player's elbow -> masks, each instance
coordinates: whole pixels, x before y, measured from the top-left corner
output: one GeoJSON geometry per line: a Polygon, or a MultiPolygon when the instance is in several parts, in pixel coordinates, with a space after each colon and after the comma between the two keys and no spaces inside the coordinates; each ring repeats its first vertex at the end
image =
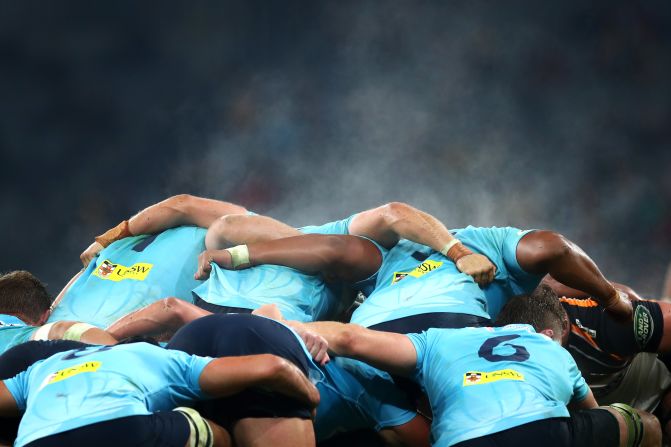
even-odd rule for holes
{"type": "Polygon", "coordinates": [[[207,249],[221,249],[229,246],[241,239],[241,232],[250,216],[238,214],[231,214],[219,217],[212,223],[208,229],[205,242],[207,249]]]}
{"type": "Polygon", "coordinates": [[[413,209],[411,206],[403,202],[390,202],[378,208],[380,213],[380,215],[386,225],[391,228],[396,225],[400,222],[404,220],[409,211],[413,209]]]}
{"type": "Polygon", "coordinates": [[[189,312],[188,303],[176,297],[169,297],[163,299],[161,302],[163,306],[162,310],[167,316],[166,320],[172,327],[177,328],[191,321],[191,313],[189,312]]]}

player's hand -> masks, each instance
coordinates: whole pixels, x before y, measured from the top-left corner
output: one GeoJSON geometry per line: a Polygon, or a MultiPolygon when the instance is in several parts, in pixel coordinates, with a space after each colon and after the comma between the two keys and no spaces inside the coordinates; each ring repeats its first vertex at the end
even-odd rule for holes
{"type": "Polygon", "coordinates": [[[285,323],[293,329],[301,338],[305,342],[306,347],[314,361],[323,366],[331,360],[328,354],[328,342],[321,336],[310,330],[302,323],[295,321],[285,321],[285,323]]]}
{"type": "Polygon", "coordinates": [[[492,282],[496,272],[496,268],[492,262],[485,256],[477,253],[472,253],[459,258],[456,262],[457,268],[463,273],[470,275],[480,286],[484,286],[492,282]]]}
{"type": "Polygon", "coordinates": [[[633,320],[633,306],[627,294],[616,290],[617,296],[617,300],[611,304],[604,306],[604,311],[608,313],[612,318],[621,323],[631,323],[633,320]]]}
{"type": "Polygon", "coordinates": [[[213,262],[222,268],[228,270],[235,270],[233,266],[231,254],[228,250],[217,250],[211,249],[203,251],[199,256],[198,261],[198,268],[194,276],[194,279],[203,280],[208,278],[212,269],[211,264],[213,262]]]}
{"type": "Polygon", "coordinates": [[[94,241],[82,254],[81,252],[80,258],[85,268],[87,267],[93,258],[97,257],[100,252],[104,247],[98,242],[94,241]]]}

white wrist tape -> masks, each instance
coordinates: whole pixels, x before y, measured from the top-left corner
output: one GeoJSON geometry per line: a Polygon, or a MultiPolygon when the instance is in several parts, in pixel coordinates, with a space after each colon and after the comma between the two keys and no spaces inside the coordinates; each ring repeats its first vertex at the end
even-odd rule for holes
{"type": "Polygon", "coordinates": [[[231,255],[232,261],[232,265],[234,269],[241,265],[248,264],[250,263],[249,258],[249,251],[247,245],[239,245],[234,247],[226,249],[231,255]]]}
{"type": "Polygon", "coordinates": [[[65,331],[62,337],[63,340],[79,341],[84,333],[90,329],[94,328],[96,327],[92,325],[87,323],[75,323],[69,328],[65,331]]]}
{"type": "Polygon", "coordinates": [[[33,333],[32,340],[43,341],[49,340],[49,333],[51,329],[51,327],[56,323],[49,323],[40,327],[33,333]]]}
{"type": "Polygon", "coordinates": [[[448,251],[455,245],[460,243],[460,240],[454,238],[443,247],[439,252],[445,256],[447,256],[448,251]]]}

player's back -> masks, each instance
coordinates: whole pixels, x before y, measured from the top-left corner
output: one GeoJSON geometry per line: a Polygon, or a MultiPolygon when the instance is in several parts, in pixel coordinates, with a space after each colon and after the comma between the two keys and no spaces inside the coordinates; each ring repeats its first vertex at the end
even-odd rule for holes
{"type": "Polygon", "coordinates": [[[402,240],[385,255],[377,277],[375,289],[354,313],[351,322],[366,326],[371,326],[382,322],[422,313],[443,312],[461,313],[488,318],[484,294],[471,277],[460,272],[453,262],[426,246],[405,240],[402,240]]]}
{"type": "Polygon", "coordinates": [[[586,396],[588,389],[571,357],[561,346],[544,335],[538,334],[529,325],[511,325],[501,328],[432,329],[424,333],[409,335],[418,351],[418,380],[426,390],[434,412],[433,433],[439,441],[435,445],[446,445],[482,436],[541,419],[570,416],[565,405],[575,396],[578,401],[586,396]]]}
{"type": "Polygon", "coordinates": [[[204,243],[205,229],[190,226],[170,229],[156,235],[143,235],[126,238],[115,242],[103,250],[68,290],[49,318],[50,322],[63,320],[87,322],[102,327],[106,327],[119,318],[133,311],[166,297],[173,296],[192,302],[191,291],[201,283],[193,278],[197,265],[198,256],[205,248],[204,243]]]}
{"type": "Polygon", "coordinates": [[[177,351],[170,351],[145,343],[135,343],[126,345],[110,346],[96,346],[58,353],[33,365],[27,370],[5,382],[20,408],[26,410],[19,429],[18,444],[97,422],[133,415],[145,415],[158,410],[168,410],[197,398],[203,397],[198,384],[198,376],[210,359],[191,356],[177,351]]]}
{"type": "Polygon", "coordinates": [[[255,309],[266,304],[276,304],[286,319],[304,321],[334,319],[345,310],[341,298],[342,287],[337,284],[328,286],[320,275],[310,275],[288,267],[273,265],[261,265],[242,270],[227,270],[214,265],[207,281],[194,290],[194,294],[209,303],[221,306],[255,309]]]}

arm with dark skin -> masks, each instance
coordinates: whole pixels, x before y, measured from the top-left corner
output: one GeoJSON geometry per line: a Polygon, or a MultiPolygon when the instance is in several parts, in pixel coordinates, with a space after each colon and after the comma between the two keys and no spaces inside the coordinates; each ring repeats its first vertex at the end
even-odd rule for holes
{"type": "Polygon", "coordinates": [[[15,417],[19,415],[19,410],[16,401],[8,389],[4,382],[5,381],[0,381],[0,417],[15,417]]]}
{"type": "MultiPolygon", "coordinates": [[[[579,298],[587,298],[591,296],[586,292],[569,287],[557,281],[548,275],[541,281],[552,288],[558,296],[562,297],[579,298]]],[[[627,295],[630,300],[642,300],[643,298],[629,286],[611,281],[611,284],[619,291],[627,295]]]]}
{"type": "Polygon", "coordinates": [[[605,278],[591,258],[579,247],[558,233],[547,231],[536,231],[527,234],[518,243],[516,255],[520,267],[530,273],[541,275],[549,274],[558,282],[574,289],[585,292],[603,306],[612,316],[620,321],[632,321],[632,307],[630,301],[617,292],[616,288],[605,278]]]}
{"type": "MultiPolygon", "coordinates": [[[[453,260],[459,270],[472,276],[479,284],[484,285],[492,281],[496,270],[494,265],[483,255],[473,253],[457,241],[447,228],[436,218],[407,204],[399,202],[394,202],[358,213],[351,220],[348,229],[350,235],[363,236],[375,241],[384,247],[391,248],[401,239],[405,239],[428,246],[440,253],[448,245],[447,257],[453,260]]],[[[206,249],[220,249],[236,245],[245,244],[300,235],[300,231],[288,225],[267,216],[247,215],[226,215],[216,220],[209,228],[206,240],[206,249]]]]}
{"type": "MultiPolygon", "coordinates": [[[[375,245],[367,239],[353,236],[308,234],[299,236],[251,244],[247,246],[249,253],[249,264],[237,267],[242,268],[264,264],[271,264],[287,266],[311,274],[321,274],[328,279],[336,279],[351,283],[365,279],[377,272],[381,263],[381,254],[375,245]]],[[[211,269],[210,262],[215,262],[223,268],[232,269],[232,260],[230,252],[226,250],[207,250],[199,256],[199,268],[196,274],[197,279],[207,278],[211,269]]]]}

